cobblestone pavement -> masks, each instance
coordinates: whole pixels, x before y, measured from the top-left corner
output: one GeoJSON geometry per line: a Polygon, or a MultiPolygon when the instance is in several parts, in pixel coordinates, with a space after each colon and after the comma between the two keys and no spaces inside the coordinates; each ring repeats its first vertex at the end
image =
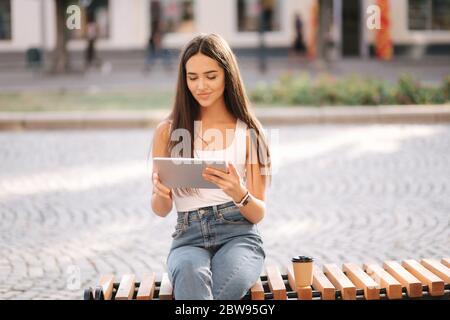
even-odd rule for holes
{"type": "MultiPolygon", "coordinates": [[[[95,283],[101,273],[112,272],[118,276],[130,272],[142,275],[145,271],[154,270],[159,276],[165,269],[165,262],[175,222],[174,213],[164,219],[152,214],[150,207],[151,182],[146,160],[153,132],[144,130],[122,131],[62,131],[0,132],[0,299],[81,299],[83,288],[95,283]]],[[[318,264],[349,261],[360,263],[370,260],[379,262],[389,259],[450,256],[450,126],[393,125],[373,126],[308,126],[279,128],[278,144],[273,138],[274,172],[273,182],[268,192],[268,212],[259,227],[264,239],[268,262],[287,263],[292,255],[307,254],[314,256],[318,264]]]]}

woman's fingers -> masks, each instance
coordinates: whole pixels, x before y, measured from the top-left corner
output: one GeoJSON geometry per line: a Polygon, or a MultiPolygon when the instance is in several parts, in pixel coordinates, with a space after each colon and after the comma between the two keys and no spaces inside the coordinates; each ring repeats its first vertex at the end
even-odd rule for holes
{"type": "Polygon", "coordinates": [[[166,193],[170,193],[171,189],[162,184],[159,180],[157,184],[158,186],[162,191],[166,193]]]}
{"type": "Polygon", "coordinates": [[[172,200],[170,196],[166,194],[161,192],[162,191],[156,190],[157,195],[158,195],[169,200],[172,200]]]}
{"type": "Polygon", "coordinates": [[[206,169],[205,167],[205,172],[209,174],[218,176],[223,178],[227,178],[226,177],[228,174],[222,171],[211,167],[207,167],[206,169]]]}
{"type": "Polygon", "coordinates": [[[204,179],[208,181],[213,182],[213,178],[215,177],[205,172],[203,172],[202,175],[204,179]]]}
{"type": "Polygon", "coordinates": [[[154,190],[156,194],[169,200],[173,200],[171,198],[171,189],[163,185],[160,181],[157,173],[153,173],[153,182],[154,190]]]}
{"type": "Polygon", "coordinates": [[[152,175],[152,179],[154,186],[159,180],[159,178],[157,173],[155,171],[152,175]]]}
{"type": "Polygon", "coordinates": [[[154,189],[157,195],[161,196],[168,199],[171,199],[171,195],[169,191],[169,193],[167,193],[161,190],[156,186],[155,185],[155,189],[154,189]]]}
{"type": "Polygon", "coordinates": [[[211,174],[204,173],[203,175],[204,179],[217,185],[221,188],[223,187],[223,183],[224,183],[223,179],[222,179],[211,174]]]}
{"type": "Polygon", "coordinates": [[[156,186],[160,188],[160,190],[166,193],[170,193],[171,191],[172,190],[163,184],[161,182],[157,173],[153,173],[153,182],[154,186],[156,186]]]}
{"type": "Polygon", "coordinates": [[[207,167],[204,172],[205,174],[209,174],[210,176],[217,177],[222,180],[231,182],[237,177],[235,177],[231,174],[229,174],[217,169],[209,167],[207,167]]]}
{"type": "Polygon", "coordinates": [[[232,162],[229,162],[228,165],[229,170],[231,174],[236,176],[239,177],[239,173],[238,173],[236,168],[232,162]]]}
{"type": "Polygon", "coordinates": [[[170,195],[171,191],[170,189],[164,187],[161,183],[157,183],[155,186],[156,189],[163,194],[168,195],[170,195]]]}

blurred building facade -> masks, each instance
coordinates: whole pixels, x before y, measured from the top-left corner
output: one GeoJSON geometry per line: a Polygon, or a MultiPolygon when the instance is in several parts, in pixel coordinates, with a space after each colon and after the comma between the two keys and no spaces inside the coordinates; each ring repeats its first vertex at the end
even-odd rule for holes
{"type": "MultiPolygon", "coordinates": [[[[178,49],[199,32],[218,32],[235,48],[251,49],[259,46],[260,9],[265,7],[267,15],[268,29],[264,36],[267,48],[290,48],[295,37],[294,18],[295,13],[300,13],[303,21],[306,44],[314,46],[317,39],[314,32],[324,19],[328,21],[328,36],[335,47],[337,56],[367,56],[372,53],[376,32],[365,27],[368,17],[367,8],[372,4],[376,4],[378,0],[168,0],[73,0],[74,4],[90,4],[93,8],[99,31],[98,49],[108,51],[140,50],[146,47],[152,26],[152,20],[158,19],[163,22],[165,30],[164,44],[168,48],[178,49]],[[314,6],[320,7],[315,11],[314,6]]],[[[450,4],[448,0],[389,0],[390,12],[390,35],[396,53],[421,50],[429,50],[446,54],[450,53],[450,4]]],[[[0,53],[9,52],[23,52],[31,47],[44,47],[47,51],[54,48],[56,35],[55,0],[0,0],[0,53]]],[[[82,10],[82,29],[70,31],[69,50],[85,50],[85,36],[86,12],[82,10]]]]}

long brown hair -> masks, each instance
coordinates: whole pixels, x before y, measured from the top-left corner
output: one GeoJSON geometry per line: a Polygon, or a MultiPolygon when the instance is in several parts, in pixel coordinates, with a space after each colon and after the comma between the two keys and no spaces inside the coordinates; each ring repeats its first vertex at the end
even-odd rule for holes
{"type": "MultiPolygon", "coordinates": [[[[184,154],[184,156],[193,158],[194,146],[194,121],[198,118],[200,111],[200,106],[193,96],[188,87],[186,79],[186,63],[193,56],[200,53],[217,61],[224,71],[225,77],[224,101],[227,109],[233,116],[247,124],[250,134],[250,143],[252,150],[252,155],[257,157],[257,160],[260,166],[264,166],[270,181],[271,164],[269,148],[260,123],[250,110],[250,103],[244,88],[237,61],[235,56],[228,44],[221,36],[213,33],[214,34],[201,34],[197,36],[188,43],[181,52],[179,66],[176,94],[172,111],[168,118],[171,123],[169,136],[172,137],[172,133],[178,129],[184,129],[188,131],[190,135],[190,154],[184,154]]],[[[171,154],[173,147],[181,142],[169,139],[168,149],[171,154]]],[[[180,154],[172,155],[172,157],[184,157],[180,154]]]]}

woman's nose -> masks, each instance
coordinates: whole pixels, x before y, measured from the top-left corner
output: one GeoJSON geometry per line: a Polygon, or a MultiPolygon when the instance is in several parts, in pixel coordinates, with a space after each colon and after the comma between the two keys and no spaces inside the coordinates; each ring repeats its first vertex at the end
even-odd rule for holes
{"type": "Polygon", "coordinates": [[[204,80],[203,79],[199,79],[198,84],[198,89],[203,89],[204,87],[204,80]]]}

